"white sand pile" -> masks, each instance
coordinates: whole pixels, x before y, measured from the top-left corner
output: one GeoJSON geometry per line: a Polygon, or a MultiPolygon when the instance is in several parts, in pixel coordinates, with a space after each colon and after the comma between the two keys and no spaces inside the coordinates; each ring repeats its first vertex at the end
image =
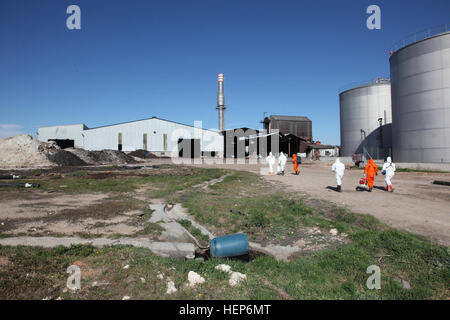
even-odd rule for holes
{"type": "Polygon", "coordinates": [[[88,151],[81,149],[70,148],[63,150],[54,142],[40,142],[29,135],[23,134],[17,136],[0,140],[0,168],[6,169],[21,168],[39,168],[59,165],[60,166],[84,166],[88,164],[92,164],[96,165],[101,164],[118,165],[130,163],[136,163],[133,157],[127,155],[120,151],[114,150],[88,151]]]}
{"type": "Polygon", "coordinates": [[[0,168],[19,168],[42,167],[55,166],[55,164],[50,161],[47,156],[56,153],[60,148],[53,142],[46,143],[37,141],[31,135],[24,134],[4,139],[0,139],[0,168]]]}

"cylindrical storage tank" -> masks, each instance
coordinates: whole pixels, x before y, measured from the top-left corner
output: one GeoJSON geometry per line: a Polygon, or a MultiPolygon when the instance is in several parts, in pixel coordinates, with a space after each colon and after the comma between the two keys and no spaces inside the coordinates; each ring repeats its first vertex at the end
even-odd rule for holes
{"type": "Polygon", "coordinates": [[[364,153],[366,157],[370,156],[376,159],[380,159],[390,154],[391,144],[391,89],[389,79],[383,79],[355,87],[344,91],[339,94],[340,102],[340,126],[341,146],[340,155],[345,157],[350,156],[356,153],[364,153]]]}
{"type": "Polygon", "coordinates": [[[249,250],[249,243],[248,239],[245,234],[239,234],[235,234],[223,236],[215,238],[210,241],[210,252],[213,257],[228,257],[239,256],[243,255],[248,254],[249,250]]]}
{"type": "Polygon", "coordinates": [[[450,32],[446,32],[409,45],[393,53],[390,59],[392,94],[392,104],[393,122],[392,126],[393,142],[393,160],[397,162],[422,163],[450,163],[450,32]]]}

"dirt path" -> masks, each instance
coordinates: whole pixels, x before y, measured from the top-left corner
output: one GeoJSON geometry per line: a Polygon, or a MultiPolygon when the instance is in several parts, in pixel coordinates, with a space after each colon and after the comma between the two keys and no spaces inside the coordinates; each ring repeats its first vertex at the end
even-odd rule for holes
{"type": "MultiPolygon", "coordinates": [[[[446,186],[433,185],[432,180],[443,180],[450,181],[450,173],[397,173],[393,179],[395,193],[389,193],[383,190],[385,185],[383,177],[380,173],[375,180],[375,188],[371,193],[354,191],[363,172],[356,169],[346,170],[343,182],[342,193],[335,192],[327,187],[336,187],[334,175],[331,171],[331,162],[306,163],[300,166],[301,174],[297,176],[293,175],[293,169],[288,160],[285,176],[263,176],[269,181],[282,184],[290,191],[296,191],[318,199],[328,200],[345,207],[355,212],[373,215],[388,225],[422,235],[440,244],[450,245],[450,187],[446,186]]],[[[220,164],[211,165],[206,164],[196,166],[207,167],[216,167],[250,171],[258,174],[264,166],[255,164],[236,164],[232,165],[220,164]]]]}
{"type": "Polygon", "coordinates": [[[355,212],[371,214],[387,224],[397,228],[402,229],[425,236],[441,244],[450,245],[450,187],[433,185],[432,180],[450,180],[450,174],[410,173],[398,173],[394,176],[393,183],[396,189],[393,194],[382,190],[385,186],[383,175],[379,174],[375,180],[375,187],[371,193],[363,191],[359,192],[354,190],[362,174],[361,170],[346,170],[341,193],[336,192],[327,188],[336,186],[334,175],[330,171],[331,164],[327,166],[319,165],[303,166],[300,177],[292,175],[293,171],[290,167],[287,176],[266,176],[267,180],[283,182],[290,190],[301,190],[315,198],[324,199],[346,207],[355,212]]]}

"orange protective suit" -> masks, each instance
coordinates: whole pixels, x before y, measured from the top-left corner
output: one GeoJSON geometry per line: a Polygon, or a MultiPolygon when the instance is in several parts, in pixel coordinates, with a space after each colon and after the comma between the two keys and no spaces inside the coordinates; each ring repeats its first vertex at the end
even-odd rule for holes
{"type": "Polygon", "coordinates": [[[297,160],[297,156],[298,155],[294,154],[292,156],[292,161],[294,164],[294,170],[297,175],[299,173],[297,160]]]}
{"type": "Polygon", "coordinates": [[[376,175],[378,174],[378,169],[372,158],[371,158],[365,168],[364,173],[365,174],[367,174],[366,177],[368,181],[369,190],[371,190],[373,187],[375,176],[376,175]]]}

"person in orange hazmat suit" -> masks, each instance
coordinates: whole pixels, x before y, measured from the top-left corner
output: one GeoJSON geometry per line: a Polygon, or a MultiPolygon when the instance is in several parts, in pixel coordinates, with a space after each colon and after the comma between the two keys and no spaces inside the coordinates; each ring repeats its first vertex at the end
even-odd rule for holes
{"type": "Polygon", "coordinates": [[[375,176],[376,175],[378,175],[378,170],[377,166],[374,162],[372,158],[371,158],[365,168],[364,173],[365,174],[368,181],[369,192],[371,192],[373,187],[375,176]]]}
{"type": "Polygon", "coordinates": [[[292,161],[294,164],[294,170],[296,175],[300,174],[299,173],[298,167],[297,156],[297,155],[294,153],[292,156],[292,161]]]}

